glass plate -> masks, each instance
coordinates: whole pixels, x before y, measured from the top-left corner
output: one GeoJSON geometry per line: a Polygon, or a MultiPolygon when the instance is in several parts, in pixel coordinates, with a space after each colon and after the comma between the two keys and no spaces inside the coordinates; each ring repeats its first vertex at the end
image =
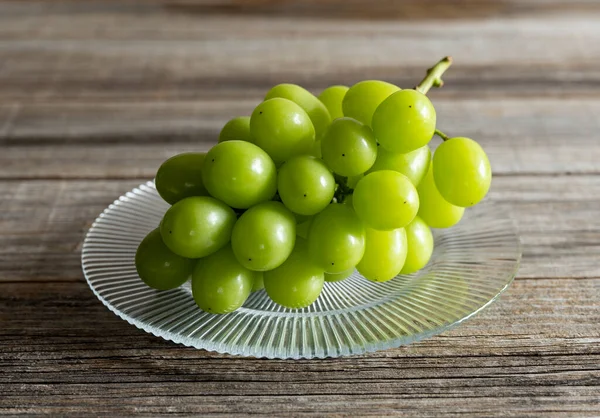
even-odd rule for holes
{"type": "Polygon", "coordinates": [[[156,291],[146,286],[137,275],[134,263],[136,248],[147,233],[156,228],[168,206],[159,196],[151,181],[120,197],[96,219],[86,236],[82,252],[83,272],[94,294],[112,311],[126,321],[148,332],[174,342],[202,349],[237,355],[273,358],[317,358],[345,356],[396,347],[438,334],[460,323],[489,305],[508,287],[517,272],[521,256],[520,242],[514,222],[493,204],[486,203],[467,210],[463,220],[455,227],[445,230],[434,230],[435,248],[431,261],[424,269],[414,274],[398,276],[387,283],[371,283],[356,273],[344,281],[326,284],[319,299],[308,308],[294,310],[283,308],[270,301],[264,290],[252,294],[243,307],[228,315],[215,315],[202,312],[194,303],[189,283],[176,290],[156,291]]]}

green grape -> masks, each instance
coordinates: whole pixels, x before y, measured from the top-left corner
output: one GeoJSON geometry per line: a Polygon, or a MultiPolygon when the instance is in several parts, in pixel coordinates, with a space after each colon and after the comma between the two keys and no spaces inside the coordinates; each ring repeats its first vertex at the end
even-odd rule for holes
{"type": "Polygon", "coordinates": [[[399,274],[404,265],[407,254],[407,236],[404,228],[395,229],[390,231],[380,231],[368,228],[366,229],[365,252],[363,257],[357,266],[357,271],[370,281],[379,282],[384,282],[390,280],[399,274]]]}
{"type": "Polygon", "coordinates": [[[308,234],[310,227],[313,218],[312,217],[307,220],[301,223],[298,223],[296,227],[296,235],[302,238],[306,239],[308,238],[308,234]]]}
{"type": "Polygon", "coordinates": [[[338,273],[355,267],[363,256],[365,245],[365,231],[362,224],[350,206],[339,204],[331,204],[315,217],[310,228],[308,238],[309,251],[312,261],[328,273],[338,273]]]}
{"type": "Polygon", "coordinates": [[[240,116],[242,117],[237,117],[230,120],[224,125],[220,132],[218,140],[219,143],[227,141],[235,140],[239,140],[249,142],[253,142],[250,131],[250,116],[240,116]]]}
{"type": "Polygon", "coordinates": [[[196,261],[191,259],[179,256],[169,250],[162,240],[159,229],[157,228],[148,234],[140,244],[135,255],[135,263],[137,271],[141,279],[150,287],[161,290],[165,290],[177,288],[190,278],[196,261]]]}
{"type": "Polygon", "coordinates": [[[278,181],[278,189],[279,195],[282,201],[288,209],[295,213],[303,215],[313,215],[324,209],[332,200],[335,190],[335,181],[333,176],[323,161],[311,156],[296,156],[284,163],[279,170],[278,181]]]}
{"type": "Polygon", "coordinates": [[[437,149],[433,158],[433,174],[437,188],[445,200],[454,205],[464,207],[473,206],[482,200],[490,189],[492,175],[491,168],[487,155],[479,144],[471,139],[462,137],[455,137],[443,142],[437,149]]]}
{"type": "Polygon", "coordinates": [[[359,174],[359,175],[348,177],[347,182],[347,186],[353,189],[354,188],[355,188],[358,183],[364,176],[364,174],[359,174]]]}
{"type": "Polygon", "coordinates": [[[247,268],[257,271],[264,271],[273,269],[281,265],[287,258],[293,249],[296,236],[296,222],[292,213],[280,202],[270,201],[253,206],[241,215],[234,227],[231,239],[233,250],[239,262],[247,268]]]}
{"type": "Polygon", "coordinates": [[[383,81],[373,80],[367,80],[356,83],[345,94],[342,104],[343,112],[344,116],[353,118],[368,126],[371,126],[373,115],[380,104],[390,95],[400,90],[397,86],[383,81]]]}
{"type": "Polygon", "coordinates": [[[450,204],[440,194],[435,184],[432,167],[430,167],[425,177],[419,185],[417,189],[419,196],[420,203],[419,210],[417,215],[431,227],[438,228],[447,228],[452,226],[460,221],[464,213],[464,208],[450,204]]]}
{"type": "Polygon", "coordinates": [[[265,290],[269,297],[275,302],[285,307],[295,309],[303,308],[309,306],[317,299],[320,294],[324,284],[324,275],[323,270],[313,264],[309,256],[306,241],[300,238],[296,242],[293,252],[282,265],[270,271],[264,272],[264,284],[265,290]]]}
{"type": "Polygon", "coordinates": [[[407,240],[407,249],[408,247],[405,263],[401,271],[401,274],[409,274],[418,271],[426,265],[431,257],[434,245],[433,235],[429,227],[422,219],[417,216],[412,222],[405,227],[407,240]]]}
{"type": "Polygon", "coordinates": [[[316,139],[319,139],[326,130],[331,122],[331,117],[327,108],[320,100],[311,93],[300,86],[293,84],[280,84],[273,87],[266,95],[265,100],[276,98],[282,98],[290,100],[300,106],[308,115],[314,127],[316,139]]]}
{"type": "Polygon", "coordinates": [[[253,283],[252,289],[252,293],[260,290],[264,288],[264,273],[262,272],[254,272],[255,274],[255,279],[253,283]]]}
{"type": "Polygon", "coordinates": [[[272,199],[276,192],[277,184],[277,173],[275,165],[268,155],[256,145],[242,141],[227,141],[216,145],[208,152],[203,166],[202,175],[205,186],[211,195],[234,208],[243,209],[268,200],[272,199]]]}
{"type": "Polygon", "coordinates": [[[162,198],[171,205],[184,198],[192,196],[203,196],[208,194],[202,179],[202,168],[206,153],[183,153],[172,157],[165,161],[160,167],[156,175],[155,184],[157,191],[162,198]]]}
{"type": "Polygon", "coordinates": [[[204,196],[202,197],[189,197],[178,202],[166,212],[160,226],[160,231],[163,241],[170,250],[183,257],[192,258],[199,258],[204,257],[218,250],[229,242],[236,219],[236,214],[232,209],[223,203],[211,197],[204,196]]]}
{"type": "Polygon", "coordinates": [[[436,125],[436,112],[430,100],[423,94],[415,90],[407,89],[392,94],[379,106],[373,115],[372,124],[373,131],[380,145],[389,151],[393,152],[408,153],[426,145],[433,137],[436,125]]]}
{"type": "Polygon", "coordinates": [[[326,273],[324,274],[324,278],[326,282],[338,282],[344,280],[349,277],[354,273],[355,270],[356,269],[352,268],[345,271],[338,273],[326,273]]]}
{"type": "Polygon", "coordinates": [[[334,172],[343,176],[357,176],[367,171],[372,166],[376,159],[377,155],[377,143],[370,128],[353,119],[344,117],[334,120],[329,129],[322,138],[321,142],[322,158],[334,172]]]}
{"type": "Polygon", "coordinates": [[[311,151],[309,154],[315,157],[320,159],[322,157],[321,148],[321,140],[316,140],[313,144],[311,151]]]}
{"type": "Polygon", "coordinates": [[[342,108],[342,103],[344,98],[346,94],[349,89],[347,86],[339,85],[335,85],[327,88],[317,97],[327,108],[332,119],[340,118],[344,116],[342,108]]]}
{"type": "Polygon", "coordinates": [[[313,218],[312,217],[312,216],[297,214],[298,213],[293,213],[295,220],[297,225],[301,224],[313,218]]]}
{"type": "Polygon", "coordinates": [[[424,177],[430,165],[431,157],[430,147],[426,145],[408,153],[398,153],[387,151],[385,148],[379,147],[376,160],[369,172],[384,170],[389,170],[396,171],[407,176],[415,186],[418,186],[424,177]]]}
{"type": "Polygon", "coordinates": [[[244,304],[250,293],[257,278],[257,273],[243,267],[235,258],[231,246],[227,245],[215,253],[198,261],[193,273],[192,282],[192,294],[196,303],[203,311],[216,314],[223,314],[235,311],[244,304]]]}
{"type": "Polygon", "coordinates": [[[416,189],[408,177],[395,171],[387,170],[382,170],[368,174],[358,182],[353,194],[353,206],[360,219],[370,228],[380,230],[391,230],[404,227],[411,222],[417,213],[419,206],[419,198],[416,189]]]}
{"type": "Polygon", "coordinates": [[[307,113],[298,104],[283,98],[273,98],[260,103],[252,113],[250,125],[251,133],[255,143],[265,151],[277,165],[296,155],[309,154],[313,151],[315,139],[315,131],[312,123],[307,113]]]}

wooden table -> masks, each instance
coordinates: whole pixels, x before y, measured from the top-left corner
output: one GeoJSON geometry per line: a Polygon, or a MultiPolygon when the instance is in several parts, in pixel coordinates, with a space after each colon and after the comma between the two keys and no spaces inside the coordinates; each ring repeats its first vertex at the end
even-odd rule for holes
{"type": "Polygon", "coordinates": [[[599,415],[600,403],[600,5],[594,1],[525,0],[447,2],[443,0],[365,3],[358,1],[152,1],[0,1],[0,414],[102,415],[148,414],[381,415],[431,416],[436,415],[599,415]],[[215,141],[219,129],[229,117],[248,114],[269,87],[283,81],[299,83],[316,92],[333,83],[351,84],[364,78],[380,78],[411,88],[427,67],[445,55],[453,55],[455,63],[445,78],[446,86],[429,94],[438,110],[440,129],[478,139],[490,154],[495,176],[489,199],[512,213],[520,226],[524,251],[522,265],[513,286],[497,303],[453,331],[410,346],[357,357],[311,361],[273,361],[234,357],[186,348],[146,334],[116,317],[95,298],[83,279],[79,261],[82,240],[94,217],[119,195],[153,176],[161,161],[177,152],[208,149],[215,141]]]}

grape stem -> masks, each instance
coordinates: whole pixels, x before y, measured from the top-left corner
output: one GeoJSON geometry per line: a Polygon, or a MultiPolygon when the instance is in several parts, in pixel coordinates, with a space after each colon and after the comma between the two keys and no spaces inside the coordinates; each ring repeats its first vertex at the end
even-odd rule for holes
{"type": "Polygon", "coordinates": [[[337,203],[343,203],[346,197],[347,196],[352,194],[354,190],[347,185],[347,177],[341,176],[334,174],[334,177],[338,186],[334,194],[334,198],[337,203]]]}
{"type": "Polygon", "coordinates": [[[439,136],[444,141],[446,141],[450,139],[449,136],[437,129],[435,130],[435,134],[439,136]]]}
{"type": "Polygon", "coordinates": [[[443,87],[443,81],[441,78],[445,71],[451,66],[452,62],[452,57],[448,56],[442,59],[436,64],[431,68],[427,69],[427,74],[423,80],[415,87],[415,91],[416,90],[426,95],[432,87],[443,87]]]}

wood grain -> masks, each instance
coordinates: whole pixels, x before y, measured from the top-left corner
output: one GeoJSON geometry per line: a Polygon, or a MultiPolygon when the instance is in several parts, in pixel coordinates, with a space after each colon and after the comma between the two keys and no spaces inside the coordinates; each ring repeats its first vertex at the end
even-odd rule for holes
{"type": "MultiPolygon", "coordinates": [[[[30,104],[15,108],[0,109],[0,120],[5,113],[4,130],[0,124],[0,142],[5,144],[0,159],[0,178],[41,178],[50,177],[73,178],[152,178],[163,160],[179,152],[207,149],[215,143],[220,129],[228,119],[238,115],[249,114],[261,97],[257,96],[252,99],[240,100],[213,99],[184,102],[118,103],[74,103],[30,104]]],[[[596,146],[600,129],[600,99],[507,99],[500,101],[481,99],[434,99],[439,116],[439,128],[452,135],[463,135],[477,139],[487,149],[495,174],[600,173],[600,148],[596,146]]]]}
{"type": "Polygon", "coordinates": [[[186,0],[0,1],[0,415],[161,415],[384,416],[597,416],[600,409],[600,265],[600,69],[600,3],[592,0],[462,0],[359,1],[355,0],[186,0]],[[424,70],[443,55],[454,55],[455,64],[445,77],[446,85],[430,94],[438,112],[439,127],[451,134],[476,138],[489,153],[495,175],[488,202],[502,207],[517,220],[522,236],[523,260],[517,279],[499,301],[459,327],[434,338],[397,349],[356,357],[310,361],[272,361],[227,356],[179,346],[137,330],[108,311],[92,294],[83,280],[80,264],[81,242],[93,219],[118,196],[150,178],[164,159],[179,152],[209,148],[227,118],[249,113],[273,83],[296,82],[317,93],[329,84],[351,84],[364,78],[379,78],[410,88],[423,76],[424,70]]]}
{"type": "Polygon", "coordinates": [[[530,280],[518,280],[503,300],[463,326],[436,338],[398,349],[358,357],[320,361],[265,361],[219,355],[173,345],[138,331],[108,312],[93,296],[83,283],[1,284],[0,317],[9,325],[1,330],[2,366],[10,382],[0,377],[1,404],[9,413],[18,411],[18,401],[27,400],[29,406],[20,413],[68,411],[75,414],[87,411],[84,405],[95,404],[97,413],[120,413],[138,411],[149,413],[183,412],[260,413],[275,411],[280,414],[292,413],[382,414],[388,408],[397,413],[411,415],[424,407],[430,413],[500,414],[507,407],[515,413],[569,412],[592,415],[598,408],[597,386],[600,382],[600,331],[597,326],[600,315],[596,305],[600,287],[600,279],[568,280],[564,279],[530,280]],[[560,405],[556,398],[572,397],[576,393],[577,403],[560,405]],[[511,318],[511,327],[506,327],[505,318],[511,318]],[[173,406],[174,396],[183,401],[173,406]],[[70,316],[79,317],[75,324],[70,316]]]}

